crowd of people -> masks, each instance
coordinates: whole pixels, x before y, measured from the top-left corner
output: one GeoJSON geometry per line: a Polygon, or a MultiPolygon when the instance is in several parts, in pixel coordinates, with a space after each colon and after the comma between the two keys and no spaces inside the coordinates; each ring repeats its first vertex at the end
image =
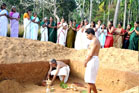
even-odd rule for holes
{"type": "MultiPolygon", "coordinates": [[[[39,29],[40,27],[41,37],[41,41],[49,41],[51,42],[60,44],[69,48],[74,48],[78,50],[81,49],[87,49],[89,44],[91,43],[91,40],[88,40],[86,36],[85,32],[88,28],[92,28],[95,32],[95,35],[100,42],[102,48],[107,48],[112,47],[128,49],[135,50],[137,51],[138,50],[139,30],[139,21],[136,21],[133,28],[131,24],[128,24],[126,29],[123,29],[122,26],[124,25],[120,21],[117,28],[113,26],[113,22],[111,21],[108,22],[107,27],[104,23],[103,25],[101,20],[99,20],[96,24],[93,20],[90,24],[87,19],[83,20],[80,24],[76,25],[76,20],[71,20],[67,23],[63,17],[60,22],[56,23],[55,21],[54,23],[53,17],[50,17],[49,19],[46,17],[44,18],[42,22],[40,22],[40,20],[36,13],[33,13],[33,16],[31,10],[29,10],[23,15],[24,33],[23,38],[35,40],[38,40],[38,35],[39,29]]],[[[1,6],[0,15],[0,36],[7,36],[8,28],[8,18],[10,21],[10,37],[16,37],[17,39],[19,32],[19,26],[20,14],[16,11],[16,7],[14,5],[12,8],[10,14],[6,9],[6,5],[4,2],[1,6]]]]}

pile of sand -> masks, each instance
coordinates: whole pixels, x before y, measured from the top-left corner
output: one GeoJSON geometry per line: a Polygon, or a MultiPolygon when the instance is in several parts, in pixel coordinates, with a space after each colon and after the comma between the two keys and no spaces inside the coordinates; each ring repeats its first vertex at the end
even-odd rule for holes
{"type": "MultiPolygon", "coordinates": [[[[77,77],[83,78],[85,69],[83,65],[83,63],[86,57],[87,52],[86,50],[82,50],[78,51],[73,49],[70,49],[60,45],[49,42],[43,42],[31,40],[29,40],[21,38],[14,38],[0,37],[0,80],[7,79],[15,79],[19,82],[30,81],[36,82],[41,81],[44,77],[49,68],[48,60],[52,58],[57,58],[55,59],[62,60],[69,59],[70,61],[71,71],[72,75],[79,76],[77,77]],[[14,63],[26,63],[24,64],[12,64],[14,63]]],[[[109,48],[107,49],[101,49],[100,52],[99,56],[100,60],[100,65],[97,79],[96,84],[100,86],[106,87],[110,89],[115,91],[116,90],[120,91],[120,92],[136,86],[138,85],[139,81],[138,77],[139,75],[138,68],[139,64],[138,59],[138,52],[136,51],[121,49],[113,48],[109,48]]],[[[7,85],[9,86],[7,87],[12,87],[7,91],[10,91],[6,93],[20,93],[19,89],[23,87],[18,83],[16,82],[16,86],[10,86],[14,84],[15,84],[15,82],[11,81],[5,84],[6,83],[2,83],[8,81],[4,81],[2,82],[0,84],[0,93],[3,93],[3,91],[8,88],[2,86],[7,85]],[[13,91],[16,90],[15,92],[13,91]]]]}
{"type": "MultiPolygon", "coordinates": [[[[6,38],[0,37],[0,64],[4,64],[19,63],[31,62],[38,61],[44,61],[48,60],[52,58],[61,59],[67,59],[79,61],[83,62],[86,56],[86,50],[81,50],[79,51],[72,49],[67,48],[60,45],[49,42],[43,42],[31,40],[23,39],[10,38],[6,38]]],[[[101,49],[99,56],[101,65],[103,68],[109,68],[116,69],[124,71],[129,71],[137,73],[138,71],[138,64],[139,66],[138,59],[138,53],[137,51],[127,50],[114,48],[111,48],[107,49],[101,49]]]]}
{"type": "Polygon", "coordinates": [[[121,93],[139,93],[139,86],[132,88],[121,93]]]}
{"type": "Polygon", "coordinates": [[[22,93],[23,88],[24,89],[22,85],[21,85],[17,82],[13,80],[5,80],[1,82],[0,83],[0,93],[22,93]]]}

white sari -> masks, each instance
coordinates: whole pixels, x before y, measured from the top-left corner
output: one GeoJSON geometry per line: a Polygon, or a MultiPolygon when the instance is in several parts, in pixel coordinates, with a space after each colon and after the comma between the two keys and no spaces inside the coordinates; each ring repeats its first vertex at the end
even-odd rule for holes
{"type": "Polygon", "coordinates": [[[81,43],[83,31],[82,33],[82,27],[77,33],[75,41],[75,48],[76,50],[80,50],[81,48],[81,43]]]}
{"type": "MultiPolygon", "coordinates": [[[[41,41],[48,41],[48,28],[46,27],[41,26],[41,41]]],[[[44,24],[47,25],[47,23],[44,24]]]]}
{"type": "MultiPolygon", "coordinates": [[[[39,25],[37,23],[31,22],[31,39],[33,40],[37,40],[38,35],[39,25]]],[[[35,17],[31,17],[31,20],[34,20],[35,18],[35,22],[39,22],[39,18],[37,16],[36,20],[35,17]]]]}
{"type": "Polygon", "coordinates": [[[63,27],[61,28],[59,28],[58,31],[57,43],[63,45],[64,47],[66,43],[67,31],[69,29],[64,30],[63,27]]]}
{"type": "Polygon", "coordinates": [[[24,36],[23,37],[27,39],[31,39],[31,20],[27,19],[29,18],[24,18],[24,36]]]}
{"type": "MultiPolygon", "coordinates": [[[[6,37],[7,36],[8,28],[8,18],[5,16],[0,16],[0,36],[5,36],[6,37]]],[[[0,15],[5,14],[7,14],[7,9],[6,11],[5,9],[1,11],[0,14],[0,15]]]]}
{"type": "MultiPolygon", "coordinates": [[[[91,42],[92,41],[88,39],[86,34],[84,30],[82,34],[81,45],[81,49],[88,49],[89,45],[91,42]]],[[[90,24],[89,24],[85,26],[85,30],[86,29],[90,28],[90,24]]]]}

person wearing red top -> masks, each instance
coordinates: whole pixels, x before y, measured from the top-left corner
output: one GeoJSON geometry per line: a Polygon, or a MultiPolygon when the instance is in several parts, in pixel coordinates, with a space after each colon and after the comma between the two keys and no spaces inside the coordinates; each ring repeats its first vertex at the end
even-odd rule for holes
{"type": "Polygon", "coordinates": [[[114,37],[113,35],[114,39],[114,43],[113,46],[117,48],[121,48],[123,43],[123,35],[125,32],[126,31],[122,28],[123,24],[121,21],[118,25],[118,29],[117,27],[114,32],[114,37]]]}
{"type": "Polygon", "coordinates": [[[106,48],[113,47],[113,41],[114,43],[113,37],[113,33],[115,29],[113,25],[113,21],[109,21],[108,24],[107,30],[108,32],[106,37],[105,46],[104,47],[106,48]]]}

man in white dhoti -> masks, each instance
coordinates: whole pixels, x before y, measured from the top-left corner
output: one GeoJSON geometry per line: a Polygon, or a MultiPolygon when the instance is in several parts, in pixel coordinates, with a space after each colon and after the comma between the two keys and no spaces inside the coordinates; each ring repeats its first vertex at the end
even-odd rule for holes
{"type": "Polygon", "coordinates": [[[8,28],[8,20],[7,15],[6,4],[4,2],[1,7],[0,18],[0,36],[7,36],[8,28]]]}
{"type": "Polygon", "coordinates": [[[41,41],[48,41],[48,20],[46,16],[43,20],[43,22],[41,22],[40,26],[41,24],[41,41]]]}
{"type": "Polygon", "coordinates": [[[85,82],[88,83],[88,93],[91,93],[91,90],[93,90],[93,93],[97,93],[97,90],[95,84],[97,74],[99,65],[99,61],[98,54],[99,56],[99,51],[101,47],[99,40],[97,39],[95,35],[95,31],[91,28],[90,28],[86,30],[87,37],[89,40],[93,40],[92,41],[88,49],[88,54],[86,60],[85,58],[84,66],[86,67],[85,76],[85,82]]]}
{"type": "Polygon", "coordinates": [[[53,76],[51,85],[52,85],[56,78],[56,76],[59,76],[59,78],[62,82],[66,83],[68,80],[70,72],[70,69],[68,65],[60,61],[55,61],[57,60],[53,59],[48,63],[50,64],[50,68],[47,76],[47,79],[50,79],[50,75],[52,75],[53,76]],[[56,68],[56,70],[53,70],[53,68],[56,68]]]}
{"type": "Polygon", "coordinates": [[[57,41],[57,43],[62,45],[65,46],[66,42],[67,32],[68,28],[68,24],[67,23],[63,23],[63,24],[62,28],[59,28],[58,34],[57,38],[58,36],[57,41]]]}
{"type": "Polygon", "coordinates": [[[28,10],[26,14],[25,12],[23,17],[24,25],[24,36],[23,37],[27,39],[31,39],[31,10],[28,10]]]}

